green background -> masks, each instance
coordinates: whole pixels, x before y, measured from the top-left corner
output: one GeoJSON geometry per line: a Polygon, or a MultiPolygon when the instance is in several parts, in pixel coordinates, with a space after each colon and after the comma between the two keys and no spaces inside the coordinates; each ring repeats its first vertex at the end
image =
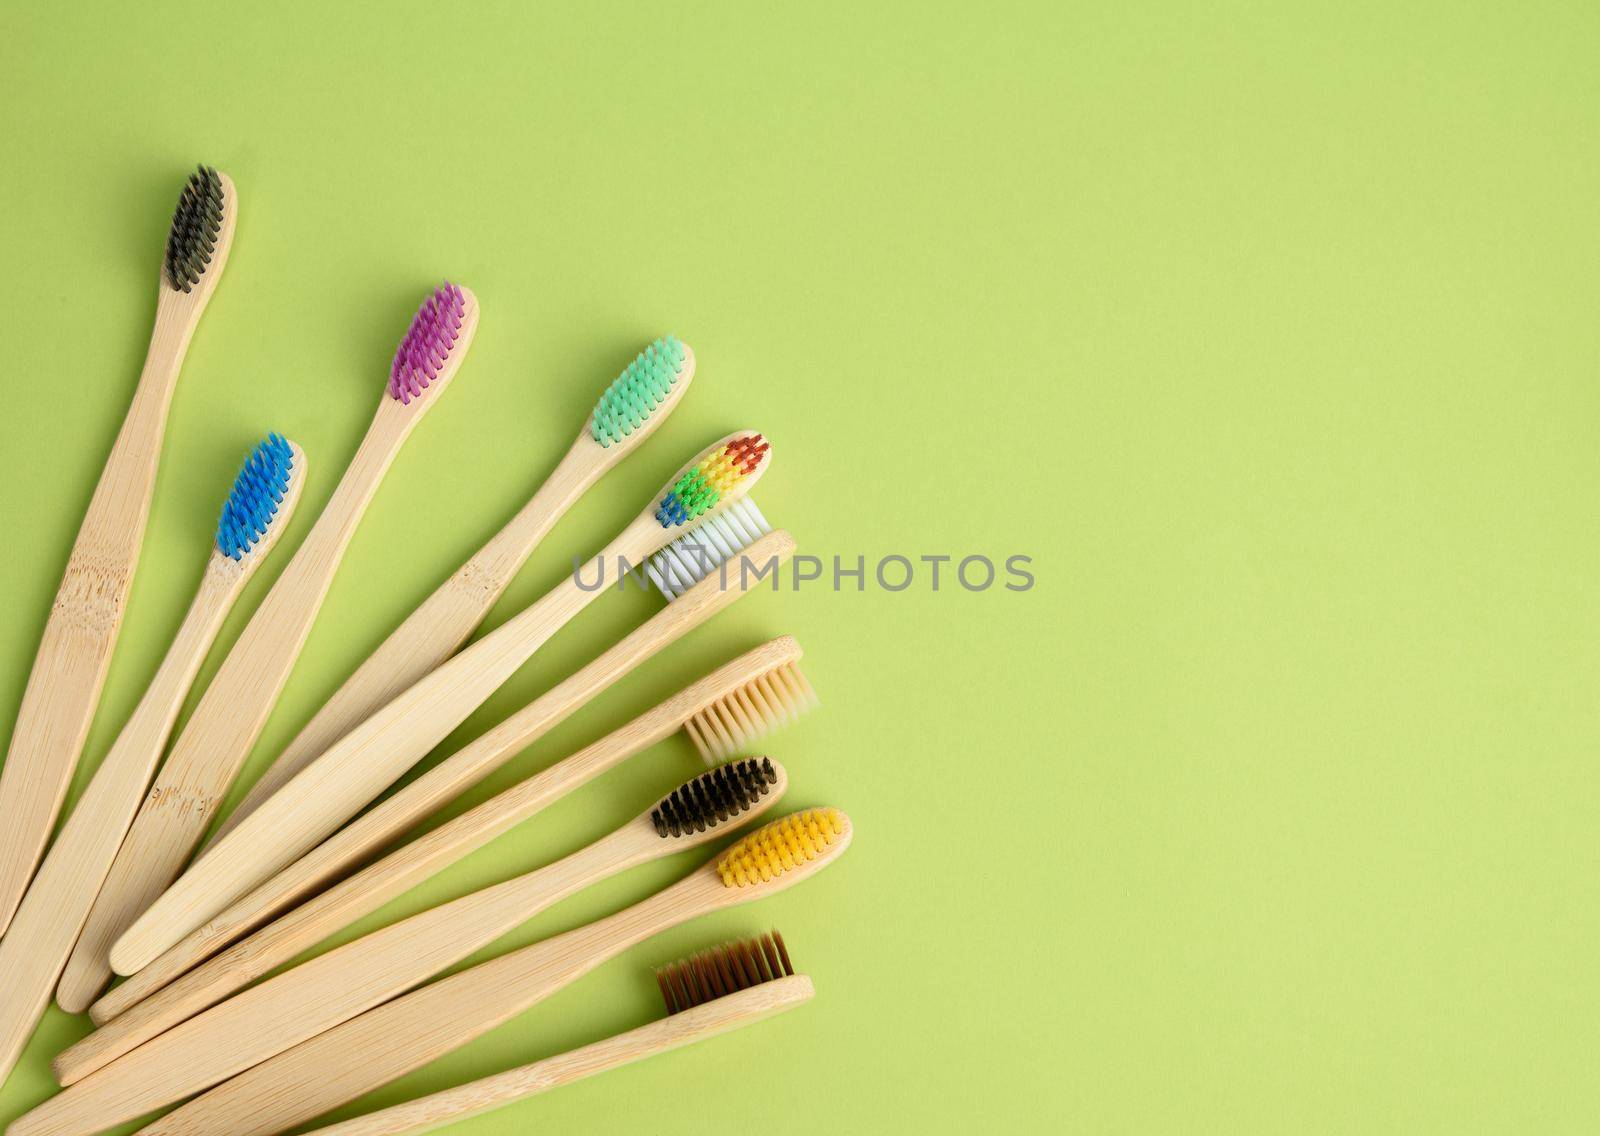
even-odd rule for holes
{"type": "MultiPolygon", "coordinates": [[[[820,993],[800,1014],[531,1101],[460,1132],[584,1131],[1593,1132],[1600,1123],[1596,870],[1597,564],[1600,10],[1588,2],[1061,5],[345,5],[12,5],[0,20],[0,242],[10,278],[0,603],[0,729],[8,730],[63,561],[139,372],[167,218],[187,167],[202,159],[232,174],[241,199],[237,245],[177,390],[144,560],[78,788],[143,690],[195,587],[220,497],[250,441],[273,427],[307,448],[312,476],[290,546],[330,494],[373,409],[395,341],[425,289],[445,275],[477,290],[484,318],[467,367],[396,463],[356,538],[251,768],[258,769],[385,634],[534,490],[607,382],[649,337],[672,330],[698,351],[697,384],[665,428],[556,527],[489,621],[494,625],[558,581],[712,437],[749,425],[771,433],[777,460],[757,499],[815,556],[1032,555],[1033,590],[807,591],[751,597],[590,704],[471,799],[583,745],[735,653],[782,632],[798,636],[824,708],[766,745],[793,770],[792,803],[842,805],[859,826],[847,859],[803,888],[654,939],[491,1035],[375,1095],[388,1104],[639,1024],[658,1013],[650,967],[724,936],[779,926],[820,993]]],[[[367,927],[544,862],[609,830],[698,767],[687,741],[670,740],[368,920],[367,927]]],[[[657,606],[636,591],[596,603],[458,732],[468,739],[580,665],[657,606]]],[[[689,870],[696,854],[624,875],[554,908],[512,937],[526,943],[616,909],[689,870]]],[[[53,1010],[0,1097],[7,1120],[48,1094],[47,1059],[86,1028],[53,1010]]],[[[287,557],[284,549],[239,607],[205,676],[287,557]]]]}

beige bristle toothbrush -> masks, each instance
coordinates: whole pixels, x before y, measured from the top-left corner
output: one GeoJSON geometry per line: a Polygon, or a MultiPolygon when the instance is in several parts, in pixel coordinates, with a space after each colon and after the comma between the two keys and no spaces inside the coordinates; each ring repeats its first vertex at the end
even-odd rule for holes
{"type": "Polygon", "coordinates": [[[655,971],[667,1016],[637,1028],[555,1056],[309,1132],[306,1136],[416,1136],[532,1097],[565,1085],[756,1023],[809,1002],[816,992],[810,977],[795,972],[782,936],[776,931],[704,950],[655,971]]]}
{"type": "Polygon", "coordinates": [[[596,742],[383,857],[125,1011],[58,1056],[54,1067],[61,1084],[70,1084],[244,988],[248,984],[456,862],[616,765],[681,729],[687,729],[708,760],[726,756],[787,723],[815,705],[815,695],[800,668],[801,650],[792,638],[782,637],[743,654],[596,742]],[[710,733],[739,743],[708,748],[698,740],[710,733]],[[712,721],[728,723],[711,732],[703,726],[712,721]]]}
{"type": "Polygon", "coordinates": [[[260,734],[303,647],[351,538],[399,450],[457,373],[478,325],[478,304],[470,290],[446,283],[424,299],[395,353],[383,397],[362,442],[329,501],[225,659],[172,748],[123,843],[58,987],[58,1002],[72,1013],[84,1009],[109,981],[109,946],[178,874],[204,832],[260,734]]]}
{"type": "Polygon", "coordinates": [[[153,331],[135,395],[101,474],[68,559],[20,705],[0,777],[0,935],[4,933],[44,851],[92,723],[121,625],[143,543],[171,398],[194,331],[222,275],[233,240],[239,207],[233,183],[226,175],[202,164],[188,179],[179,199],[166,241],[153,331]]]}
{"type": "MultiPolygon", "coordinates": [[[[844,853],[854,835],[848,815],[832,807],[792,813],[737,841],[689,876],[621,912],[451,975],[363,1013],[229,1079],[139,1131],[141,1136],[266,1136],[304,1122],[448,1053],[546,998],[637,943],[698,916],[770,896],[810,878],[844,853]]],[[[126,1085],[115,1064],[62,1091],[13,1123],[7,1136],[85,1136],[142,1115],[155,1088],[147,1081],[126,1085]]]]}
{"type": "Polygon", "coordinates": [[[413,988],[498,939],[558,901],[629,868],[713,841],[774,806],[788,786],[785,770],[769,758],[741,759],[700,774],[612,833],[554,863],[406,918],[275,976],[166,1031],[79,1083],[137,1115],[183,1100],[413,988]]]}
{"type": "MultiPolygon", "coordinates": [[[[91,1017],[102,1026],[117,1018],[115,1029],[99,1030],[57,1057],[56,1076],[67,1084],[126,1050],[128,1037],[146,1038],[220,999],[264,972],[252,969],[251,959],[283,949],[291,956],[348,921],[347,910],[366,910],[366,892],[380,884],[366,872],[331,889],[327,886],[372,857],[422,820],[502,766],[558,722],[647,659],[743,596],[754,584],[751,575],[733,571],[707,575],[586,666],[382,802],[246,896],[102,998],[91,1009],[91,1017]],[[135,1006],[222,949],[324,887],[327,891],[192,977],[159,1002],[135,1006]]],[[[806,710],[816,699],[798,666],[801,651],[792,639],[780,639],[740,657],[662,705],[655,719],[642,718],[561,764],[566,772],[603,771],[607,754],[629,755],[685,725],[709,762],[733,754],[738,745],[806,710]]],[[[782,564],[794,551],[793,537],[781,529],[757,538],[742,554],[757,566],[782,564]]],[[[450,825],[451,833],[472,839],[476,821],[499,816],[509,827],[520,814],[477,809],[450,825]]],[[[527,782],[557,790],[567,783],[552,767],[547,779],[527,782]]],[[[495,799],[505,805],[516,798],[505,794],[495,799]]],[[[703,539],[694,530],[680,540],[703,539]]],[[[418,841],[409,849],[436,848],[418,841]]],[[[401,872],[397,895],[409,877],[401,872]]]]}
{"type": "MultiPolygon", "coordinates": [[[[110,949],[111,968],[123,975],[134,973],[321,840],[377,796],[456,728],[561,628],[595,599],[603,587],[586,587],[577,570],[540,599],[439,667],[362,723],[293,778],[206,852],[132,923],[110,949]]],[[[680,470],[629,525],[597,555],[602,577],[609,565],[641,563],[697,523],[706,529],[741,501],[770,465],[771,447],[761,434],[743,430],[717,441],[680,470]]]]}
{"type": "Polygon", "coordinates": [[[216,842],[287,781],[356,726],[454,654],[483,619],[548,531],[592,485],[644,442],[673,411],[695,377],[695,356],[687,345],[669,335],[650,343],[603,393],[569,450],[541,487],[512,520],[461,566],[371,654],[263,773],[208,843],[216,842]]]}
{"type": "Polygon", "coordinates": [[[274,433],[257,445],[248,457],[221,512],[212,551],[193,602],[152,682],[56,837],[0,945],[0,1083],[4,1082],[47,1006],[57,980],[152,775],[189,688],[232,606],[287,526],[305,483],[305,457],[298,447],[274,433]]]}

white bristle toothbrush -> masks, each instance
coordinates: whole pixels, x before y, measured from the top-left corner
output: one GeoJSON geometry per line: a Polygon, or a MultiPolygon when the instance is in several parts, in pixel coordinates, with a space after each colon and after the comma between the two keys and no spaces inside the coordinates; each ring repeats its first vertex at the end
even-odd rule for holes
{"type": "Polygon", "coordinates": [[[750,1025],[808,1003],[816,993],[809,977],[795,972],[782,936],[776,931],[704,950],[655,971],[668,1016],[637,1028],[558,1055],[309,1132],[306,1136],[417,1136],[571,1083],[750,1025]]]}
{"type": "Polygon", "coordinates": [[[4,1082],[49,1002],[52,991],[129,826],[194,678],[232,606],[288,524],[305,482],[305,457],[298,447],[275,434],[260,443],[248,457],[223,507],[212,552],[193,602],[152,682],[63,826],[26,893],[0,946],[0,1081],[4,1082]]]}
{"type": "Polygon", "coordinates": [[[58,1001],[67,1011],[81,1011],[95,998],[110,978],[109,947],[177,875],[206,829],[266,723],[307,638],[351,538],[399,450],[451,382],[468,350],[478,323],[478,305],[470,290],[446,283],[421,304],[393,359],[385,391],[371,424],[327,505],[227,656],[171,750],[130,829],[58,986],[58,1001]]]}
{"type": "MultiPolygon", "coordinates": [[[[562,627],[606,589],[585,587],[576,571],[538,601],[430,673],[337,742],[209,849],[124,932],[111,948],[111,965],[118,974],[133,974],[338,827],[378,795],[457,727],[562,627]]],[[[706,449],[668,482],[661,493],[597,555],[601,572],[620,563],[635,564],[656,553],[690,527],[730,513],[770,465],[771,445],[758,433],[744,431],[726,437],[706,449]]]]}
{"type": "Polygon", "coordinates": [[[560,900],[634,866],[710,842],[773,807],[788,786],[785,770],[769,758],[741,759],[699,775],[614,832],[552,864],[403,919],[273,977],[159,1035],[80,1083],[135,1116],[183,1100],[411,989],[491,943],[560,900]]]}
{"type": "Polygon", "coordinates": [[[53,1066],[61,1084],[70,1084],[244,988],[248,984],[456,862],[603,773],[681,729],[686,729],[703,755],[725,752],[702,744],[707,722],[727,722],[736,731],[741,749],[814,707],[816,697],[800,668],[801,649],[792,638],[781,637],[739,656],[601,739],[394,851],[317,895],[269,925],[107,1021],[102,1028],[61,1053],[53,1066]]]}
{"type": "Polygon", "coordinates": [[[81,524],[47,622],[18,712],[0,778],[0,935],[4,933],[45,848],[93,720],[123,618],[144,537],[171,398],[194,331],[222,275],[233,240],[238,210],[233,182],[224,174],[201,164],[182,190],[166,242],[153,332],[136,392],[81,524]]]}
{"type": "MultiPolygon", "coordinates": [[[[810,878],[844,853],[854,835],[848,816],[835,808],[818,808],[788,815],[741,839],[688,877],[619,913],[446,977],[363,1013],[225,1081],[139,1131],[139,1136],[262,1136],[282,1132],[387,1083],[468,1042],[559,991],[610,958],[652,936],[701,915],[764,898],[810,878]]],[[[12,1124],[7,1136],[86,1136],[145,1113],[149,1081],[126,1085],[115,1064],[64,1090],[12,1124]]]]}
{"type": "Polygon", "coordinates": [[[213,845],[269,796],[352,729],[454,654],[481,622],[548,531],[592,485],[644,442],[672,412],[695,376],[695,356],[686,344],[668,335],[649,344],[605,391],[561,462],[517,515],[434,591],[345,682],[258,779],[209,842],[213,845]]]}
{"type": "MultiPolygon", "coordinates": [[[[116,1018],[116,1029],[98,1031],[58,1056],[54,1070],[66,1084],[114,1057],[131,1035],[141,1039],[199,1011],[264,972],[251,969],[251,958],[297,942],[313,943],[339,926],[344,911],[364,907],[366,889],[383,885],[365,872],[334,887],[328,887],[521,752],[560,721],[650,657],[740,598],[757,584],[752,573],[711,573],[577,672],[350,823],[202,926],[139,972],[111,990],[91,1008],[91,1017],[102,1026],[116,1018]],[[326,891],[226,955],[158,1003],[137,1005],[219,951],[326,887],[326,891]]],[[[782,638],[739,658],[636,722],[648,726],[647,746],[683,724],[693,738],[719,738],[718,744],[701,748],[709,762],[732,754],[730,730],[745,722],[745,736],[753,740],[764,726],[792,719],[816,700],[798,667],[799,647],[782,638]]],[[[606,769],[607,754],[629,756],[631,741],[619,731],[554,768],[524,784],[558,792],[606,769]]],[[[756,539],[744,553],[755,566],[782,564],[793,553],[794,540],[780,529],[756,539]]],[[[474,831],[452,821],[451,833],[471,838],[474,831]]],[[[434,848],[431,835],[407,848],[434,848]]],[[[474,821],[489,818],[489,811],[473,810],[474,821]]],[[[516,812],[494,815],[509,825],[516,812]]],[[[509,793],[495,799],[503,805],[514,799],[509,793]]],[[[522,804],[537,808],[537,794],[522,804]]],[[[679,540],[698,540],[693,530],[679,540]]]]}

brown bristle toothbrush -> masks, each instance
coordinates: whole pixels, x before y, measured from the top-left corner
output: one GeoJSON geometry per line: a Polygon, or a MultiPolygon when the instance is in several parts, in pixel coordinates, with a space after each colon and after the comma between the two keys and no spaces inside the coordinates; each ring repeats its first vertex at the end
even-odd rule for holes
{"type": "Polygon", "coordinates": [[[788,786],[784,769],[769,758],[742,759],[699,775],[614,832],[555,863],[419,913],[307,961],[225,1001],[149,1041],[74,1086],[117,1102],[133,1116],[185,1099],[410,990],[506,934],[561,899],[631,867],[704,844],[773,807],[788,786]]]}
{"type": "Polygon", "coordinates": [[[618,1035],[542,1060],[309,1132],[306,1136],[416,1136],[536,1096],[552,1089],[750,1025],[805,1004],[815,996],[810,977],[795,972],[782,936],[776,931],[708,949],[655,971],[668,1016],[618,1035]]]}
{"type": "MultiPolygon", "coordinates": [[[[848,815],[834,808],[815,808],[788,815],[739,840],[689,876],[621,912],[442,979],[375,1008],[233,1077],[140,1130],[140,1136],[262,1136],[282,1132],[389,1082],[470,1041],[567,986],[617,954],[658,933],[702,915],[770,896],[812,877],[844,853],[854,835],[848,815]]],[[[148,1109],[149,1082],[126,1084],[113,1065],[63,1091],[11,1124],[7,1136],[85,1136],[139,1116],[148,1109]]]]}
{"type": "Polygon", "coordinates": [[[135,395],[84,516],[48,619],[18,713],[0,777],[0,935],[5,932],[45,848],[95,714],[140,557],[172,395],[194,331],[222,275],[233,240],[239,208],[233,183],[226,175],[201,164],[181,192],[166,242],[153,333],[135,395]]]}
{"type": "MultiPolygon", "coordinates": [[[[815,696],[799,665],[801,650],[792,638],[784,637],[747,652],[596,742],[396,850],[320,894],[116,1016],[58,1056],[53,1067],[62,1084],[71,1084],[240,990],[255,980],[467,855],[618,764],[684,727],[716,720],[739,721],[742,745],[786,724],[815,704],[815,696]]],[[[103,1002],[144,978],[142,974],[111,992],[103,1002]]]]}

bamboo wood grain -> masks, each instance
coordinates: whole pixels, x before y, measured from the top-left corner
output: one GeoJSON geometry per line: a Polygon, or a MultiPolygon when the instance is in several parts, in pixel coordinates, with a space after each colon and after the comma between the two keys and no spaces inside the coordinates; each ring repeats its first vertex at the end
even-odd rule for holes
{"type": "MultiPolygon", "coordinates": [[[[578,979],[602,963],[651,936],[705,914],[776,894],[810,878],[844,853],[854,835],[848,818],[840,813],[843,829],[830,847],[815,859],[789,868],[767,882],[745,887],[725,886],[715,871],[715,859],[659,893],[614,915],[449,976],[372,1009],[235,1076],[140,1130],[139,1136],[268,1136],[303,1122],[397,1078],[474,1039],[578,979]]],[[[85,1136],[144,1114],[161,1091],[146,1079],[122,1076],[119,1061],[57,1094],[12,1124],[7,1136],[85,1136]]]]}
{"type": "MultiPolygon", "coordinates": [[[[544,732],[648,658],[746,594],[754,582],[742,573],[730,574],[725,584],[716,574],[702,580],[586,666],[318,846],[101,999],[90,1011],[95,1021],[104,1026],[217,952],[333,881],[511,759],[544,732]]],[[[71,1083],[120,1053],[127,1037],[182,1020],[271,968],[252,971],[252,959],[289,949],[290,956],[345,924],[345,912],[361,907],[366,890],[380,885],[371,875],[357,883],[352,879],[285,917],[263,941],[242,943],[201,975],[191,976],[163,1002],[143,1009],[125,1025],[126,1035],[98,1031],[58,1056],[54,1070],[63,1083],[71,1083]]],[[[781,529],[757,539],[746,553],[755,564],[786,561],[796,547],[791,535],[781,529]]],[[[792,640],[782,639],[757,650],[775,666],[799,653],[792,640]]],[[[746,655],[706,679],[702,691],[719,690],[730,675],[745,675],[746,655]]],[[[451,822],[463,837],[496,813],[475,811],[475,822],[451,822]]],[[[414,846],[419,853],[447,849],[450,838],[429,836],[438,843],[414,846]]],[[[576,756],[566,769],[603,771],[604,766],[579,764],[576,756]]],[[[560,791],[559,773],[553,769],[545,791],[560,791]]],[[[698,705],[696,693],[684,705],[698,705]]],[[[432,861],[419,856],[420,868],[432,861]]]]}
{"type": "MultiPolygon", "coordinates": [[[[138,916],[110,949],[111,968],[123,975],[133,974],[337,829],[435,747],[519,669],[545,642],[606,589],[582,587],[576,572],[516,616],[440,666],[358,726],[297,775],[214,846],[138,916]]],[[[658,494],[597,556],[600,565],[639,564],[683,532],[665,525],[654,515],[663,494],[658,494]]],[[[699,520],[703,524],[746,495],[771,462],[770,447],[755,468],[731,486],[699,520]]],[[[715,442],[666,483],[667,491],[699,463],[750,431],[743,431],[715,442]]]]}
{"type": "Polygon", "coordinates": [[[38,1022],[157,764],[188,690],[234,602],[286,528],[304,485],[306,457],[292,442],[293,472],[275,517],[261,541],[237,561],[213,548],[194,600],[152,682],[65,823],[23,899],[0,947],[0,1084],[5,1081],[38,1022]]]}
{"type": "Polygon", "coordinates": [[[160,279],[153,333],[136,391],[79,529],[24,692],[0,776],[0,934],[4,934],[47,843],[93,719],[125,612],[127,599],[140,558],[171,399],[194,331],[224,271],[236,225],[239,204],[231,178],[219,173],[224,195],[222,225],[207,269],[190,292],[182,292],[160,279]]]}
{"type": "Polygon", "coordinates": [[[419,913],[323,954],[217,1005],[133,1050],[93,1076],[97,1093],[117,1098],[141,1113],[180,1101],[406,992],[507,933],[561,899],[631,867],[722,838],[732,828],[771,809],[787,786],[786,773],[774,762],[778,781],[744,816],[703,831],[668,838],[658,835],[646,813],[601,839],[548,866],[419,913]]]}
{"type": "Polygon", "coordinates": [[[350,731],[456,653],[487,614],[548,531],[590,487],[652,435],[668,417],[693,380],[696,362],[688,345],[678,379],[662,403],[624,441],[602,447],[591,434],[592,414],[555,470],[516,516],[424,601],[342,685],[263,774],[209,842],[208,849],[235,827],[242,819],[350,731]]]}
{"type": "Polygon", "coordinates": [[[240,990],[255,980],[501,835],[623,761],[676,732],[705,707],[747,687],[752,681],[802,657],[798,643],[784,636],[741,655],[600,740],[396,850],[320,894],[116,1016],[58,1056],[53,1067],[61,1084],[72,1084],[240,990]]]}
{"type": "Polygon", "coordinates": [[[305,1136],[416,1136],[515,1103],[571,1083],[747,1026],[805,1004],[814,997],[814,985],[806,975],[792,975],[736,992],[580,1048],[359,1117],[312,1130],[305,1136]]]}
{"type": "Polygon", "coordinates": [[[465,308],[459,342],[425,396],[407,404],[384,393],[368,430],[326,507],[236,642],[176,742],[131,827],[82,934],[58,989],[58,1002],[71,1012],[86,1008],[110,978],[110,946],[178,875],[221,803],[269,717],[308,636],[349,541],[399,450],[454,377],[477,329],[478,305],[471,292],[463,288],[465,308]]]}

